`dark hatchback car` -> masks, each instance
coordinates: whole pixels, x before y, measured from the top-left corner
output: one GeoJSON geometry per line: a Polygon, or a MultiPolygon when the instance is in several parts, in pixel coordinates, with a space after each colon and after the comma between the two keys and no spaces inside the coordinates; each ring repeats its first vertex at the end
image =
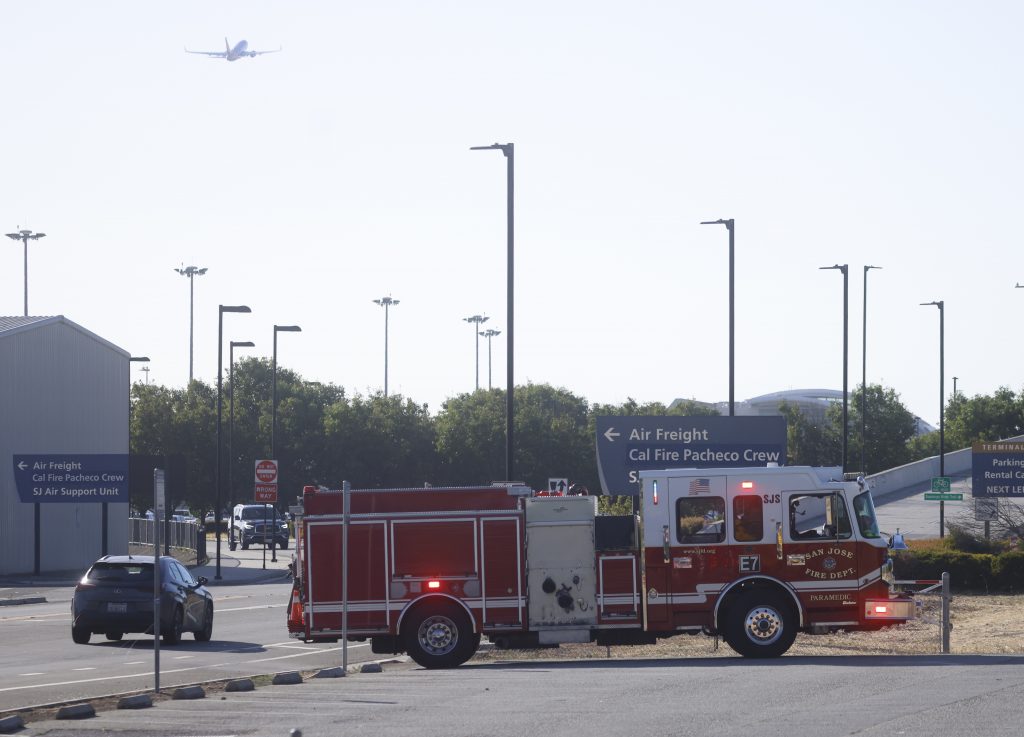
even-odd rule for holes
{"type": "MultiPolygon", "coordinates": [[[[93,564],[75,588],[72,603],[72,640],[78,644],[87,644],[93,633],[104,634],[108,640],[118,641],[128,632],[153,634],[154,618],[154,556],[104,556],[93,564]]],[[[197,641],[210,641],[212,634],[214,609],[212,596],[205,586],[207,579],[201,577],[196,580],[185,567],[172,557],[160,556],[161,585],[161,633],[165,644],[171,645],[179,643],[183,632],[193,632],[197,641]]]]}

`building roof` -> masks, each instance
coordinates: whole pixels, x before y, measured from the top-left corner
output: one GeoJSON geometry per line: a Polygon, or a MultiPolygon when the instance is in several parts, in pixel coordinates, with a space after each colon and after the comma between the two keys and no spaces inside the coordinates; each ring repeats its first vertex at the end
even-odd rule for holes
{"type": "Polygon", "coordinates": [[[61,315],[55,316],[0,316],[0,340],[24,332],[58,324],[62,324],[75,330],[116,352],[123,354],[126,358],[130,356],[129,352],[117,346],[103,338],[61,315]]]}

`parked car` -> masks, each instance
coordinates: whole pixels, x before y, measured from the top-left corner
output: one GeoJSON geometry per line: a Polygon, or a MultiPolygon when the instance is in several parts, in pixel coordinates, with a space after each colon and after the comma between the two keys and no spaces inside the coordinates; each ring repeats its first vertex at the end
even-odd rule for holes
{"type": "Polygon", "coordinates": [[[234,507],[232,518],[232,530],[230,548],[233,552],[240,543],[243,550],[247,550],[252,543],[261,543],[268,546],[272,543],[283,550],[287,550],[289,543],[289,528],[287,520],[269,504],[239,504],[234,507]]]}
{"type": "MultiPolygon", "coordinates": [[[[98,559],[88,570],[75,588],[72,603],[72,640],[78,644],[87,644],[92,634],[104,634],[108,640],[120,641],[125,633],[135,632],[153,635],[154,619],[154,556],[108,556],[98,559]]],[[[172,557],[162,555],[159,559],[161,586],[160,606],[161,610],[160,631],[165,644],[176,645],[184,632],[192,632],[197,641],[204,642],[211,640],[214,614],[213,597],[205,587],[206,577],[195,578],[185,567],[172,557]]]]}

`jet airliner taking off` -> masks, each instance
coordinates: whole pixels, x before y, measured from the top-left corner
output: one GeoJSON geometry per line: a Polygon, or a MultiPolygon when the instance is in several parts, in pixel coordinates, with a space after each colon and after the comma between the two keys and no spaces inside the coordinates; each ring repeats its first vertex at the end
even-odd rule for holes
{"type": "Polygon", "coordinates": [[[208,55],[210,57],[222,58],[228,61],[234,61],[243,57],[254,57],[261,54],[276,53],[282,50],[281,48],[276,50],[264,51],[249,50],[247,40],[240,40],[233,48],[230,44],[227,38],[225,38],[225,51],[190,51],[186,46],[185,50],[187,53],[208,55]]]}

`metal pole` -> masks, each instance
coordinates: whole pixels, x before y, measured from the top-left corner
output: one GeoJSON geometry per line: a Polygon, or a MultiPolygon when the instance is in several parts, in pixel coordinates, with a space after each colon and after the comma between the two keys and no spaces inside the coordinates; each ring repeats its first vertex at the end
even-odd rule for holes
{"type": "Polygon", "coordinates": [[[941,576],[942,586],[942,652],[947,655],[950,651],[950,634],[952,628],[950,618],[950,605],[951,601],[950,588],[950,574],[944,571],[941,576]]]}
{"type": "Polygon", "coordinates": [[[193,382],[193,353],[194,331],[194,279],[192,274],[189,274],[190,292],[190,360],[189,383],[193,382]]]}
{"type": "Polygon", "coordinates": [[[215,524],[215,545],[216,555],[215,580],[221,580],[221,540],[220,529],[221,505],[221,435],[222,413],[222,342],[223,304],[218,309],[218,350],[217,379],[217,422],[216,453],[215,508],[214,512],[215,524]]]}
{"type": "Polygon", "coordinates": [[[479,330],[474,329],[475,337],[475,389],[479,391],[479,330]]]}
{"type": "Polygon", "coordinates": [[[276,405],[277,383],[276,375],[277,359],[277,330],[273,330],[273,348],[272,371],[272,422],[271,445],[271,458],[277,460],[276,451],[276,405]]]}
{"type": "Polygon", "coordinates": [[[160,626],[161,610],[160,553],[160,533],[161,519],[164,506],[165,488],[165,471],[161,469],[154,469],[154,569],[153,574],[154,582],[153,599],[154,621],[153,631],[154,637],[154,689],[155,693],[160,693],[160,642],[161,630],[160,626]]]}
{"type": "Polygon", "coordinates": [[[844,290],[843,359],[843,391],[842,434],[842,467],[844,475],[848,468],[848,342],[848,265],[842,267],[844,290]]]}
{"type": "MultiPolygon", "coordinates": [[[[233,400],[234,394],[233,367],[234,363],[233,352],[236,343],[232,340],[229,344],[229,388],[230,392],[229,403],[228,475],[229,479],[229,487],[228,492],[229,502],[228,506],[230,523],[228,528],[229,534],[229,550],[234,551],[236,547],[234,531],[233,508],[233,495],[234,491],[233,480],[233,408],[234,404],[233,400]]],[[[214,512],[214,522],[215,530],[218,526],[218,518],[219,512],[214,512]]]]}
{"type": "Polygon", "coordinates": [[[735,321],[734,262],[734,219],[729,219],[725,222],[729,233],[729,299],[730,303],[729,314],[729,416],[735,416],[734,380],[735,374],[735,334],[734,325],[735,321]]]}
{"type": "MultiPolygon", "coordinates": [[[[938,305],[940,313],[940,476],[945,476],[944,469],[944,301],[939,301],[938,305]]],[[[944,500],[940,500],[940,538],[944,536],[944,500]]],[[[948,652],[948,643],[945,652],[948,652]]]]}
{"type": "Polygon", "coordinates": [[[389,305],[385,302],[385,350],[384,355],[385,361],[384,396],[388,397],[388,344],[389,322],[389,305]]]}
{"type": "Polygon", "coordinates": [[[350,515],[351,511],[350,504],[351,484],[347,481],[343,481],[342,487],[343,493],[343,519],[342,542],[342,650],[343,657],[342,676],[347,674],[348,657],[347,648],[348,618],[348,586],[349,560],[349,537],[350,515]]]}
{"type": "Polygon", "coordinates": [[[24,253],[23,257],[24,269],[24,316],[28,317],[28,301],[27,297],[28,289],[27,251],[27,245],[28,237],[24,235],[22,237],[24,253]]]}
{"type": "Polygon", "coordinates": [[[491,336],[489,335],[487,340],[488,346],[488,390],[492,390],[492,361],[491,340],[491,336]]]}
{"type": "Polygon", "coordinates": [[[861,458],[860,469],[862,474],[867,475],[866,460],[866,398],[867,394],[866,381],[866,336],[867,314],[867,277],[870,266],[864,265],[863,294],[863,312],[862,335],[862,376],[861,417],[861,458]]]}
{"type": "Polygon", "coordinates": [[[514,380],[513,376],[514,358],[514,187],[514,144],[510,142],[501,149],[507,160],[507,334],[507,378],[506,433],[506,480],[510,481],[514,479],[513,437],[514,425],[514,380]]]}

